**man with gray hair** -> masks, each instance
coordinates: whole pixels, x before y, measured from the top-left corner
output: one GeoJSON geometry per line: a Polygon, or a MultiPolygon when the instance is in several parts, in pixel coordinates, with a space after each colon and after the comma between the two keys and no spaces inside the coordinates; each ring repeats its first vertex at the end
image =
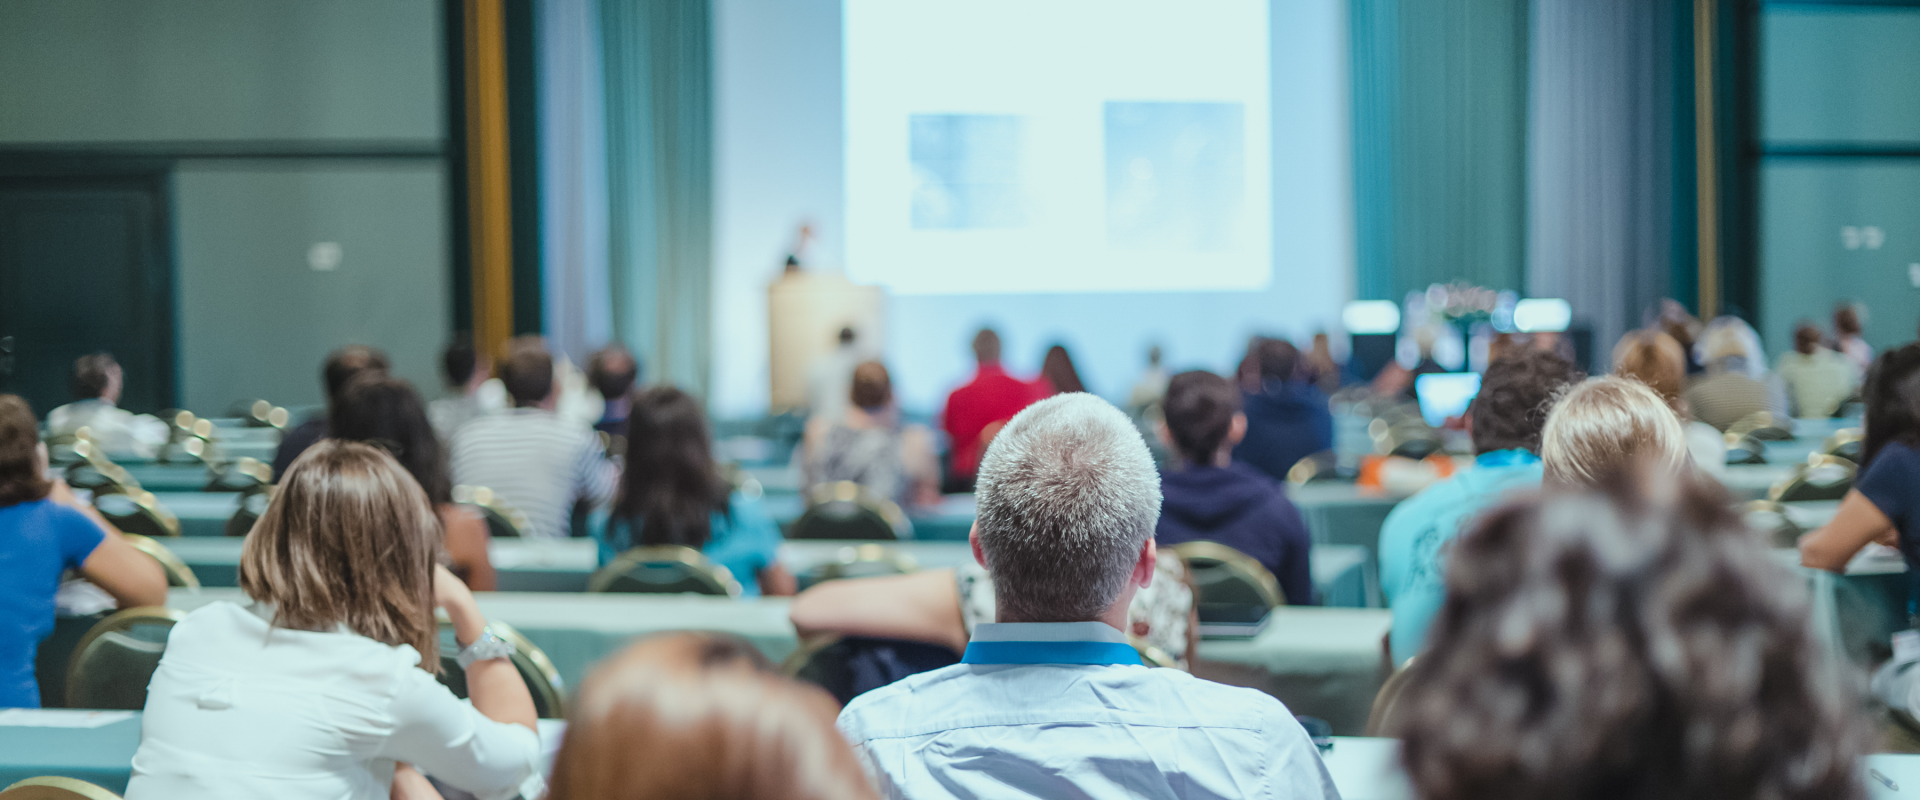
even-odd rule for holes
{"type": "Polygon", "coordinates": [[[1338,799],[1337,791],[1308,736],[1281,702],[1260,692],[1203,681],[1175,669],[1147,668],[1122,632],[1133,595],[1153,580],[1156,555],[1153,534],[1161,503],[1158,473],[1136,428],[1122,412],[1092,395],[1076,393],[1041,401],[1015,416],[992,442],[979,468],[977,519],[970,537],[974,555],[994,581],[998,622],[977,625],[961,663],[905,679],[855,698],[840,715],[839,725],[889,798],[997,798],[1001,797],[1338,799]]]}

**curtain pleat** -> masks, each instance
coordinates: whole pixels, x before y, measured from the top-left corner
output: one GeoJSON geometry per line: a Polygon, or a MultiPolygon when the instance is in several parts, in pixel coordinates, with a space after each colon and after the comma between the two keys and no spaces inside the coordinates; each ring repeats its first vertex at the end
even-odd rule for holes
{"type": "Polygon", "coordinates": [[[540,0],[537,7],[539,110],[540,132],[543,272],[542,279],[545,334],[551,347],[581,363],[586,354],[614,336],[608,267],[608,202],[605,98],[601,54],[599,3],[595,0],[540,0]]]}

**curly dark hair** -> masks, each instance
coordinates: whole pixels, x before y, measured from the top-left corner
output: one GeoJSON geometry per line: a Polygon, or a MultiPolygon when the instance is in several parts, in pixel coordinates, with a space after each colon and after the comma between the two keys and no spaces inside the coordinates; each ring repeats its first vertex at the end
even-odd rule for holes
{"type": "Polygon", "coordinates": [[[1530,350],[1504,357],[1488,366],[1483,377],[1482,386],[1470,409],[1473,442],[1476,453],[1520,449],[1538,453],[1543,429],[1553,401],[1565,388],[1583,377],[1572,364],[1550,351],[1530,350]]]}
{"type": "Polygon", "coordinates": [[[1861,469],[1868,467],[1888,443],[1899,441],[1911,446],[1920,445],[1920,343],[1912,343],[1883,353],[1873,362],[1867,373],[1861,395],[1865,408],[1861,469]]]}
{"type": "Polygon", "coordinates": [[[1494,509],[1456,543],[1447,569],[1448,594],[1425,651],[1412,668],[1392,728],[1402,737],[1404,766],[1418,796],[1428,800],[1483,798],[1579,800],[1721,798],[1853,800],[1864,795],[1854,770],[1866,743],[1842,677],[1832,673],[1809,628],[1806,598],[1788,588],[1800,582],[1746,529],[1721,490],[1687,476],[1677,480],[1622,479],[1598,492],[1537,495],[1494,509]]]}

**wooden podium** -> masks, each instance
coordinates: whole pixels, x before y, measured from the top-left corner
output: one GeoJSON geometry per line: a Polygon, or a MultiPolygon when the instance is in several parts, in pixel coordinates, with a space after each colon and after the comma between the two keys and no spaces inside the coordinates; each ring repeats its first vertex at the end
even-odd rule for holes
{"type": "Polygon", "coordinates": [[[769,409],[775,414],[807,405],[809,367],[819,358],[838,348],[838,333],[843,328],[852,328],[862,349],[876,354],[882,351],[884,312],[884,292],[880,287],[855,285],[841,273],[798,271],[785,273],[769,287],[770,379],[769,409]]]}

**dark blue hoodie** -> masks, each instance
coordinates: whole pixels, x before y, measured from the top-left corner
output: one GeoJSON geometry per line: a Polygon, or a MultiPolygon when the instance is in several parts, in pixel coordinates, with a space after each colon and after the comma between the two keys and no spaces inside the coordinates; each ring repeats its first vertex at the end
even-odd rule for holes
{"type": "Polygon", "coordinates": [[[1298,509],[1288,500],[1282,484],[1252,466],[1237,461],[1228,467],[1192,465],[1162,474],[1163,505],[1156,531],[1157,544],[1164,547],[1195,540],[1213,541],[1234,548],[1266,566],[1276,577],[1289,605],[1314,605],[1309,556],[1312,538],[1298,509]]]}

